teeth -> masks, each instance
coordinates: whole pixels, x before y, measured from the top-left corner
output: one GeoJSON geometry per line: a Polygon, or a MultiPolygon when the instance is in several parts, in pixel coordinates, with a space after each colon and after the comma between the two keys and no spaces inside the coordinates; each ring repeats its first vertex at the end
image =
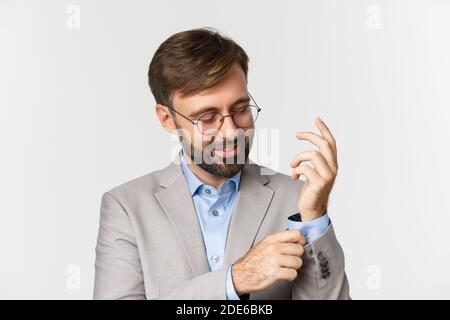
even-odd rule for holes
{"type": "Polygon", "coordinates": [[[218,145],[217,150],[226,152],[229,151],[233,151],[235,149],[235,145],[234,144],[230,144],[228,145],[223,146],[219,146],[218,145]]]}

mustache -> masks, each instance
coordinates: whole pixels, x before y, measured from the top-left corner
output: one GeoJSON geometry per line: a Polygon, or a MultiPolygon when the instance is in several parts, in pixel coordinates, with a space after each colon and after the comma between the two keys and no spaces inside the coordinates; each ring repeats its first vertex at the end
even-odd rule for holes
{"type": "Polygon", "coordinates": [[[213,149],[224,149],[230,146],[234,146],[234,147],[238,146],[238,143],[239,143],[243,146],[248,143],[248,137],[243,138],[245,139],[240,139],[239,142],[238,142],[238,139],[230,140],[225,140],[221,142],[215,143],[211,143],[208,147],[208,148],[213,149]]]}
{"type": "Polygon", "coordinates": [[[226,158],[229,159],[233,158],[236,159],[237,157],[238,165],[242,160],[242,164],[247,160],[248,154],[250,150],[251,141],[251,137],[245,136],[244,138],[223,140],[218,143],[213,141],[213,138],[208,145],[201,149],[197,149],[193,143],[188,146],[186,151],[189,153],[193,163],[202,164],[205,166],[215,165],[216,160],[216,151],[225,151],[223,147],[227,145],[235,145],[240,151],[232,157],[226,158]]]}
{"type": "Polygon", "coordinates": [[[239,141],[240,142],[244,145],[248,143],[249,141],[249,137],[247,136],[241,136],[233,139],[229,139],[221,141],[220,142],[214,141],[214,136],[211,140],[211,142],[208,146],[208,148],[213,149],[224,149],[229,146],[238,146],[239,141]]]}

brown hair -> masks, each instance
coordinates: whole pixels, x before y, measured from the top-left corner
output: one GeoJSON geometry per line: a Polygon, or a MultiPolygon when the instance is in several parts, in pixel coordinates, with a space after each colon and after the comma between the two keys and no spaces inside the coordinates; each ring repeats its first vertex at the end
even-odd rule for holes
{"type": "Polygon", "coordinates": [[[167,106],[172,106],[172,101],[175,91],[179,91],[182,96],[190,96],[217,84],[234,63],[239,63],[243,70],[247,82],[248,64],[249,59],[243,48],[229,38],[223,36],[213,29],[207,28],[200,28],[183,31],[172,35],[161,44],[155,53],[149,66],[148,79],[150,88],[157,103],[167,106]]]}

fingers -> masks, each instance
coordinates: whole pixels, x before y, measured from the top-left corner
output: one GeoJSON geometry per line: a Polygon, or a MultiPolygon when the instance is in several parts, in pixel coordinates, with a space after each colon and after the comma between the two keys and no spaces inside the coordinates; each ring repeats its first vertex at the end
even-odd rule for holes
{"type": "Polygon", "coordinates": [[[304,236],[299,230],[295,229],[291,230],[288,230],[273,234],[269,235],[266,239],[269,241],[274,242],[288,242],[295,243],[304,240],[306,241],[304,236]]]}
{"type": "Polygon", "coordinates": [[[297,243],[303,246],[303,247],[307,245],[307,241],[305,235],[304,237],[303,233],[300,232],[301,236],[301,238],[297,243]]]}
{"type": "MultiPolygon", "coordinates": [[[[329,142],[318,135],[312,132],[297,132],[296,137],[300,140],[305,140],[310,142],[319,147],[319,150],[322,155],[323,156],[332,172],[336,172],[337,168],[337,157],[335,149],[335,146],[331,145],[329,142]]],[[[291,164],[291,167],[296,167],[294,160],[291,164]]]]}
{"type": "Polygon", "coordinates": [[[318,117],[315,119],[315,123],[324,139],[328,141],[335,151],[336,151],[336,143],[334,138],[329,129],[320,117],[318,117]]]}
{"type": "MultiPolygon", "coordinates": [[[[331,132],[324,122],[320,118],[316,118],[315,123],[319,130],[321,135],[311,132],[297,132],[296,137],[300,140],[306,140],[318,146],[320,151],[325,159],[332,173],[336,175],[338,167],[337,160],[337,151],[336,142],[331,132]]],[[[296,166],[291,164],[294,168],[296,166]]]]}
{"type": "Polygon", "coordinates": [[[282,254],[287,255],[300,257],[301,256],[304,254],[304,249],[302,244],[298,243],[281,243],[279,247],[279,253],[282,254]]]}
{"type": "Polygon", "coordinates": [[[301,258],[297,256],[287,255],[277,255],[276,259],[278,266],[285,268],[300,269],[303,264],[303,262],[301,258]]]}
{"type": "Polygon", "coordinates": [[[290,268],[278,268],[276,275],[277,278],[280,279],[291,281],[295,280],[296,279],[298,274],[297,270],[290,268]]]}
{"type": "Polygon", "coordinates": [[[295,168],[299,166],[302,161],[311,161],[317,171],[324,179],[329,180],[333,178],[333,174],[330,169],[326,161],[323,156],[319,151],[314,150],[312,151],[306,151],[301,153],[297,155],[293,161],[291,162],[291,166],[295,168]]]}
{"type": "Polygon", "coordinates": [[[305,137],[312,143],[320,147],[330,146],[333,151],[337,151],[336,144],[336,142],[329,129],[326,125],[320,118],[316,118],[315,123],[319,130],[321,134],[321,136],[311,132],[297,132],[299,135],[306,134],[305,137]]]}
{"type": "Polygon", "coordinates": [[[314,188],[317,188],[316,191],[320,191],[323,187],[325,183],[325,181],[314,169],[307,165],[303,165],[296,168],[295,168],[292,174],[292,178],[294,179],[298,179],[301,175],[305,175],[308,180],[314,188]]]}

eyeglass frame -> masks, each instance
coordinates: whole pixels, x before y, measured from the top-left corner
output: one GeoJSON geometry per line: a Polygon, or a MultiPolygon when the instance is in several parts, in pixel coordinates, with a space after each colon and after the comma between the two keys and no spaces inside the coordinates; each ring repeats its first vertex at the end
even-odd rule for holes
{"type": "MultiPolygon", "coordinates": [[[[198,126],[198,124],[201,120],[199,119],[193,120],[181,113],[171,106],[165,106],[167,107],[187,120],[197,127],[198,131],[203,135],[212,135],[210,134],[206,134],[202,132],[198,126]]],[[[214,112],[218,114],[224,119],[231,116],[232,117],[237,113],[236,111],[224,116],[220,113],[216,111],[212,112],[207,112],[204,114],[199,117],[201,117],[209,113],[214,113],[214,112]]],[[[262,109],[258,106],[258,105],[250,93],[250,92],[246,91],[254,103],[257,111],[257,116],[262,109]]],[[[223,125],[224,121],[222,121],[217,131],[219,131],[223,125]]],[[[254,106],[250,104],[249,104],[245,106],[254,106]]],[[[236,124],[233,118],[234,125],[235,124],[236,126],[236,124]]]]}

